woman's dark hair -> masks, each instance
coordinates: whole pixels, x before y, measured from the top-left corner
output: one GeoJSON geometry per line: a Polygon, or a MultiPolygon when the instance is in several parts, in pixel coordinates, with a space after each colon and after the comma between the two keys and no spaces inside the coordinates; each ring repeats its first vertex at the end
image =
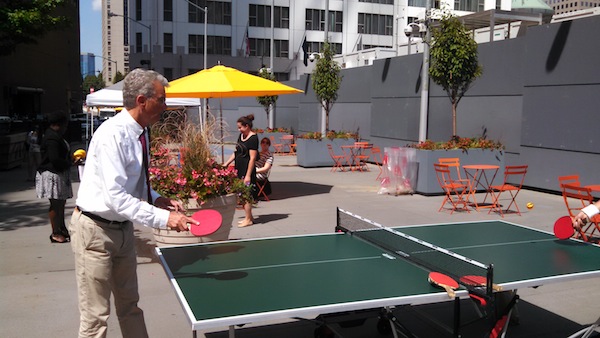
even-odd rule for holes
{"type": "Polygon", "coordinates": [[[64,124],[68,122],[68,117],[66,113],[62,111],[55,111],[47,115],[47,120],[49,124],[64,124]]]}
{"type": "Polygon", "coordinates": [[[242,124],[244,126],[249,126],[251,129],[253,126],[254,115],[252,114],[248,114],[250,115],[240,117],[237,121],[237,122],[242,124]]]}
{"type": "Polygon", "coordinates": [[[271,142],[269,138],[265,137],[261,140],[261,143],[264,142],[268,145],[270,146],[271,144],[271,142]]]}

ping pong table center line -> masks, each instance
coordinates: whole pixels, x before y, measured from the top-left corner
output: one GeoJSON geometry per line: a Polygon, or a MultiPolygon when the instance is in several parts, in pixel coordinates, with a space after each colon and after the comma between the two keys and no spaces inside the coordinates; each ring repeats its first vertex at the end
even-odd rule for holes
{"type": "Polygon", "coordinates": [[[227,272],[231,272],[253,270],[257,270],[282,267],[297,266],[317,264],[323,264],[339,262],[344,262],[366,260],[379,259],[383,257],[390,258],[382,254],[383,255],[363,257],[353,258],[335,259],[329,260],[309,261],[292,263],[278,264],[258,266],[237,268],[233,269],[218,270],[212,271],[207,271],[206,274],[214,274],[227,272]]]}

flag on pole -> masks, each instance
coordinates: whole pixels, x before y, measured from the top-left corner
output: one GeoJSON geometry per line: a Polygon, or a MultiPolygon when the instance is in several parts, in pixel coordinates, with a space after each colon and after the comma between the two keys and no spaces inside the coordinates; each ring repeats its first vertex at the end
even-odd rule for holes
{"type": "Polygon", "coordinates": [[[306,40],[306,35],[302,43],[303,57],[304,57],[303,62],[306,67],[308,64],[308,44],[306,40]]]}
{"type": "Polygon", "coordinates": [[[244,37],[245,49],[245,57],[249,57],[250,55],[250,47],[249,42],[248,29],[248,25],[247,25],[244,37]]]}

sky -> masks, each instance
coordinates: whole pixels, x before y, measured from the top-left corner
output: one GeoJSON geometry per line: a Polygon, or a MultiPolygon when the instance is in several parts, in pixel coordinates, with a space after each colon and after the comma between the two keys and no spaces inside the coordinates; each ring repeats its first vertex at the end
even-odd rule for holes
{"type": "MultiPolygon", "coordinates": [[[[102,56],[102,39],[101,16],[102,0],[82,0],[80,3],[80,53],[92,53],[96,55],[102,56]]],[[[103,59],[97,57],[95,60],[96,71],[102,70],[102,63],[103,59]]]]}

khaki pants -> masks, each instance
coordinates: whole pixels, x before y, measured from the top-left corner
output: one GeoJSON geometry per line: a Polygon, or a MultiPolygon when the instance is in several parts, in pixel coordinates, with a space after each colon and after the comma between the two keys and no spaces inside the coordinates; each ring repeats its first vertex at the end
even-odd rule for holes
{"type": "Polygon", "coordinates": [[[75,258],[75,267],[78,290],[80,321],[79,337],[106,337],[107,331],[107,322],[110,312],[110,295],[114,294],[115,306],[123,338],[148,337],[142,310],[137,305],[139,299],[137,277],[137,267],[134,236],[132,223],[128,222],[122,226],[99,223],[83,215],[76,209],[73,214],[69,228],[71,235],[71,243],[75,258]]]}

